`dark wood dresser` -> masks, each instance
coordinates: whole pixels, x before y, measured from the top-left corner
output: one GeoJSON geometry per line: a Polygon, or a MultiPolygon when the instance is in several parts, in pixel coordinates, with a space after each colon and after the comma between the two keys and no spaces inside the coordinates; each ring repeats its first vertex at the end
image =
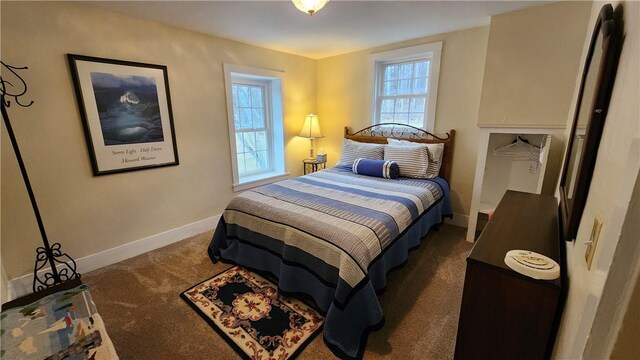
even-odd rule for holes
{"type": "Polygon", "coordinates": [[[554,345],[557,326],[562,309],[563,277],[550,281],[536,280],[513,271],[503,261],[508,250],[530,250],[550,257],[562,266],[559,233],[557,200],[553,196],[507,191],[468,257],[454,359],[542,359],[549,358],[554,345]]]}

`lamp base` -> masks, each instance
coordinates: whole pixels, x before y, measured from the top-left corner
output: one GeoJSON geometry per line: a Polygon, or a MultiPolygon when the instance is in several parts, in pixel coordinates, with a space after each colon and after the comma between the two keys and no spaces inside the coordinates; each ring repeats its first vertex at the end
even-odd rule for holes
{"type": "Polygon", "coordinates": [[[310,159],[314,159],[315,158],[314,153],[314,139],[312,138],[310,138],[310,146],[309,157],[310,159]]]}

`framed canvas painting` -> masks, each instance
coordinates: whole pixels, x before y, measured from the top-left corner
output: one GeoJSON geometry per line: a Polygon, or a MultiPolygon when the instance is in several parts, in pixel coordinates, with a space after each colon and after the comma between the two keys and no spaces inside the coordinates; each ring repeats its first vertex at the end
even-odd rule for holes
{"type": "Polygon", "coordinates": [[[70,66],[94,175],[100,175],[179,164],[172,113],[167,70],[166,66],[67,54],[70,66]]]}

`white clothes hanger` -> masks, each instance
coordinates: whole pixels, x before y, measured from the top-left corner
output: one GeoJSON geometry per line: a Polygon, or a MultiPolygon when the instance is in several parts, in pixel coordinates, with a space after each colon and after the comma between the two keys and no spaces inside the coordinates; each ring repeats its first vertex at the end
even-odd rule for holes
{"type": "Polygon", "coordinates": [[[503,156],[512,158],[512,160],[534,160],[539,161],[540,153],[541,148],[531,144],[525,139],[524,139],[519,135],[517,135],[515,140],[510,144],[505,145],[494,149],[493,154],[497,156],[503,156]]]}

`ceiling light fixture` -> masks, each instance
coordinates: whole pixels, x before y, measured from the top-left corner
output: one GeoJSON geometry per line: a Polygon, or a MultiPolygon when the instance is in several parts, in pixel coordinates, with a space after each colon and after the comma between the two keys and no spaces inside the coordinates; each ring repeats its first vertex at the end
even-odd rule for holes
{"type": "Polygon", "coordinates": [[[312,15],[324,7],[324,5],[330,0],[292,0],[297,9],[310,15],[312,15]]]}

